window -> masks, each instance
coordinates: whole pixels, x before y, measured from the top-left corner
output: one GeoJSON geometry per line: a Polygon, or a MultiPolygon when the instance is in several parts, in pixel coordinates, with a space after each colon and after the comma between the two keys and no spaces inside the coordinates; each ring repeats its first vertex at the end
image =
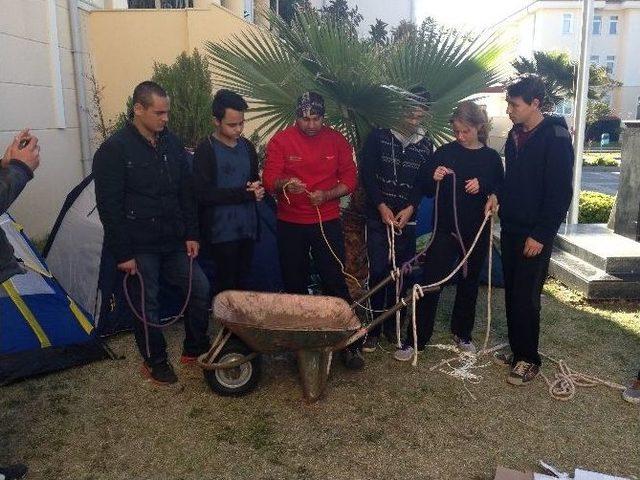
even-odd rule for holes
{"type": "Polygon", "coordinates": [[[610,16],[609,19],[609,34],[613,35],[617,35],[618,31],[618,16],[616,15],[614,16],[610,16]]]}
{"type": "Polygon", "coordinates": [[[612,74],[614,73],[615,67],[615,56],[607,56],[605,66],[607,73],[612,74]]]}
{"type": "Polygon", "coordinates": [[[590,58],[590,64],[594,66],[598,66],[599,64],[599,55],[591,55],[590,58]]]}
{"type": "Polygon", "coordinates": [[[554,113],[558,115],[566,115],[564,116],[572,115],[573,111],[573,99],[563,99],[560,103],[556,104],[554,109],[554,113]]]}
{"type": "Polygon", "coordinates": [[[640,120],[640,95],[638,98],[637,110],[636,115],[636,119],[639,120],[640,120]]]}
{"type": "Polygon", "coordinates": [[[571,34],[573,29],[573,14],[569,13],[565,13],[564,15],[563,13],[562,33],[565,34],[571,34]]]}
{"type": "Polygon", "coordinates": [[[600,16],[594,16],[593,20],[592,31],[593,35],[600,35],[602,30],[602,17],[600,16]]]}

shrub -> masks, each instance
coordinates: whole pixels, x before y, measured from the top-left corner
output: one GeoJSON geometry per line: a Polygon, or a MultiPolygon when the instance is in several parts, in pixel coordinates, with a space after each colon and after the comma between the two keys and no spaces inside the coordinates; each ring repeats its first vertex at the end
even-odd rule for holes
{"type": "Polygon", "coordinates": [[[579,223],[607,223],[609,218],[610,213],[615,201],[615,197],[610,195],[592,191],[583,191],[580,193],[579,204],[579,223]]]}
{"type": "Polygon", "coordinates": [[[586,141],[592,140],[590,141],[600,142],[601,136],[604,133],[609,133],[610,137],[610,142],[617,142],[619,139],[621,131],[621,119],[616,116],[607,116],[607,117],[597,120],[587,126],[586,133],[586,141]]]}
{"type": "Polygon", "coordinates": [[[160,84],[168,93],[171,99],[171,109],[169,119],[169,127],[184,143],[188,147],[195,147],[200,140],[208,135],[211,130],[211,117],[212,83],[209,71],[208,60],[195,49],[191,56],[183,52],[172,65],[154,64],[154,72],[152,80],[160,84]]]}

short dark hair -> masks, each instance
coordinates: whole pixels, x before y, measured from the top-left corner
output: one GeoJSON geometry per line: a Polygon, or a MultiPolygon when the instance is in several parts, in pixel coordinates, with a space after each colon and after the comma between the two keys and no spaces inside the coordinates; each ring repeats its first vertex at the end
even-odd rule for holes
{"type": "Polygon", "coordinates": [[[541,77],[531,74],[527,74],[519,77],[507,87],[507,95],[510,97],[520,97],[530,106],[534,99],[538,99],[541,108],[543,104],[545,96],[545,85],[541,77]]]}
{"type": "Polygon", "coordinates": [[[168,97],[167,91],[157,83],[152,81],[143,81],[135,87],[132,100],[133,105],[140,103],[144,108],[148,108],[152,103],[152,94],[161,97],[168,97]]]}
{"type": "Polygon", "coordinates": [[[214,117],[219,121],[223,119],[227,108],[243,112],[248,109],[248,104],[240,95],[233,91],[226,89],[219,89],[215,95],[212,104],[212,112],[214,117]]]}

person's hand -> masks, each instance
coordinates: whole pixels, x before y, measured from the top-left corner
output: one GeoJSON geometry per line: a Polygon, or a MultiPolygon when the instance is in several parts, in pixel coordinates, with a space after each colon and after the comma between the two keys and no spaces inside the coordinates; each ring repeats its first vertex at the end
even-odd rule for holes
{"type": "Polygon", "coordinates": [[[260,201],[264,198],[265,192],[265,190],[260,181],[257,181],[253,182],[248,182],[247,185],[247,191],[252,192],[254,193],[256,201],[260,201]]]}
{"type": "Polygon", "coordinates": [[[490,215],[496,214],[498,212],[499,208],[497,197],[495,194],[492,194],[488,196],[487,201],[485,204],[484,211],[485,216],[490,215]]]}
{"type": "Polygon", "coordinates": [[[473,179],[468,179],[465,183],[465,192],[474,195],[480,192],[480,187],[479,182],[477,178],[471,178],[473,179]]]}
{"type": "Polygon", "coordinates": [[[525,242],[523,253],[525,257],[531,258],[537,256],[541,252],[543,248],[543,244],[538,242],[532,238],[528,237],[525,242]]]}
{"type": "Polygon", "coordinates": [[[309,194],[309,198],[312,205],[316,206],[320,206],[321,205],[327,201],[327,196],[325,191],[321,190],[318,190],[314,191],[309,194]]]}
{"type": "Polygon", "coordinates": [[[289,192],[294,194],[298,194],[303,193],[306,189],[306,185],[299,178],[293,177],[288,180],[283,188],[289,192]]]}
{"type": "Polygon", "coordinates": [[[382,222],[388,225],[396,226],[396,219],[391,209],[386,205],[386,204],[382,203],[377,207],[379,212],[382,222]]]}
{"type": "Polygon", "coordinates": [[[440,181],[448,174],[452,173],[453,172],[449,169],[443,166],[438,166],[435,171],[433,177],[434,181],[440,181]]]}
{"type": "Polygon", "coordinates": [[[40,160],[39,154],[40,152],[40,148],[37,137],[30,135],[29,130],[25,129],[20,132],[14,139],[12,143],[8,146],[1,161],[1,165],[3,168],[7,167],[12,159],[20,160],[25,164],[33,171],[39,166],[40,160]],[[24,148],[20,148],[21,143],[26,144],[24,148]]]}
{"type": "Polygon", "coordinates": [[[396,224],[398,229],[403,229],[409,221],[413,215],[414,209],[413,205],[409,205],[398,213],[395,218],[396,224]]]}
{"type": "Polygon", "coordinates": [[[137,272],[137,265],[135,259],[132,259],[127,261],[117,264],[117,269],[122,271],[130,275],[135,275],[137,272]]]}
{"type": "Polygon", "coordinates": [[[184,243],[186,244],[186,248],[187,256],[191,258],[195,258],[198,256],[199,250],[199,241],[188,240],[184,243]]]}

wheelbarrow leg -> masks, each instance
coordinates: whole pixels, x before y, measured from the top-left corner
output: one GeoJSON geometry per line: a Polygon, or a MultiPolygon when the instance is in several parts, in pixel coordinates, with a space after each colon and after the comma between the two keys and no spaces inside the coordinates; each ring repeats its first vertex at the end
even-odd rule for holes
{"type": "Polygon", "coordinates": [[[298,366],[305,399],[310,402],[315,402],[321,397],[325,389],[331,365],[332,355],[332,351],[328,349],[304,349],[297,351],[298,366]]]}

